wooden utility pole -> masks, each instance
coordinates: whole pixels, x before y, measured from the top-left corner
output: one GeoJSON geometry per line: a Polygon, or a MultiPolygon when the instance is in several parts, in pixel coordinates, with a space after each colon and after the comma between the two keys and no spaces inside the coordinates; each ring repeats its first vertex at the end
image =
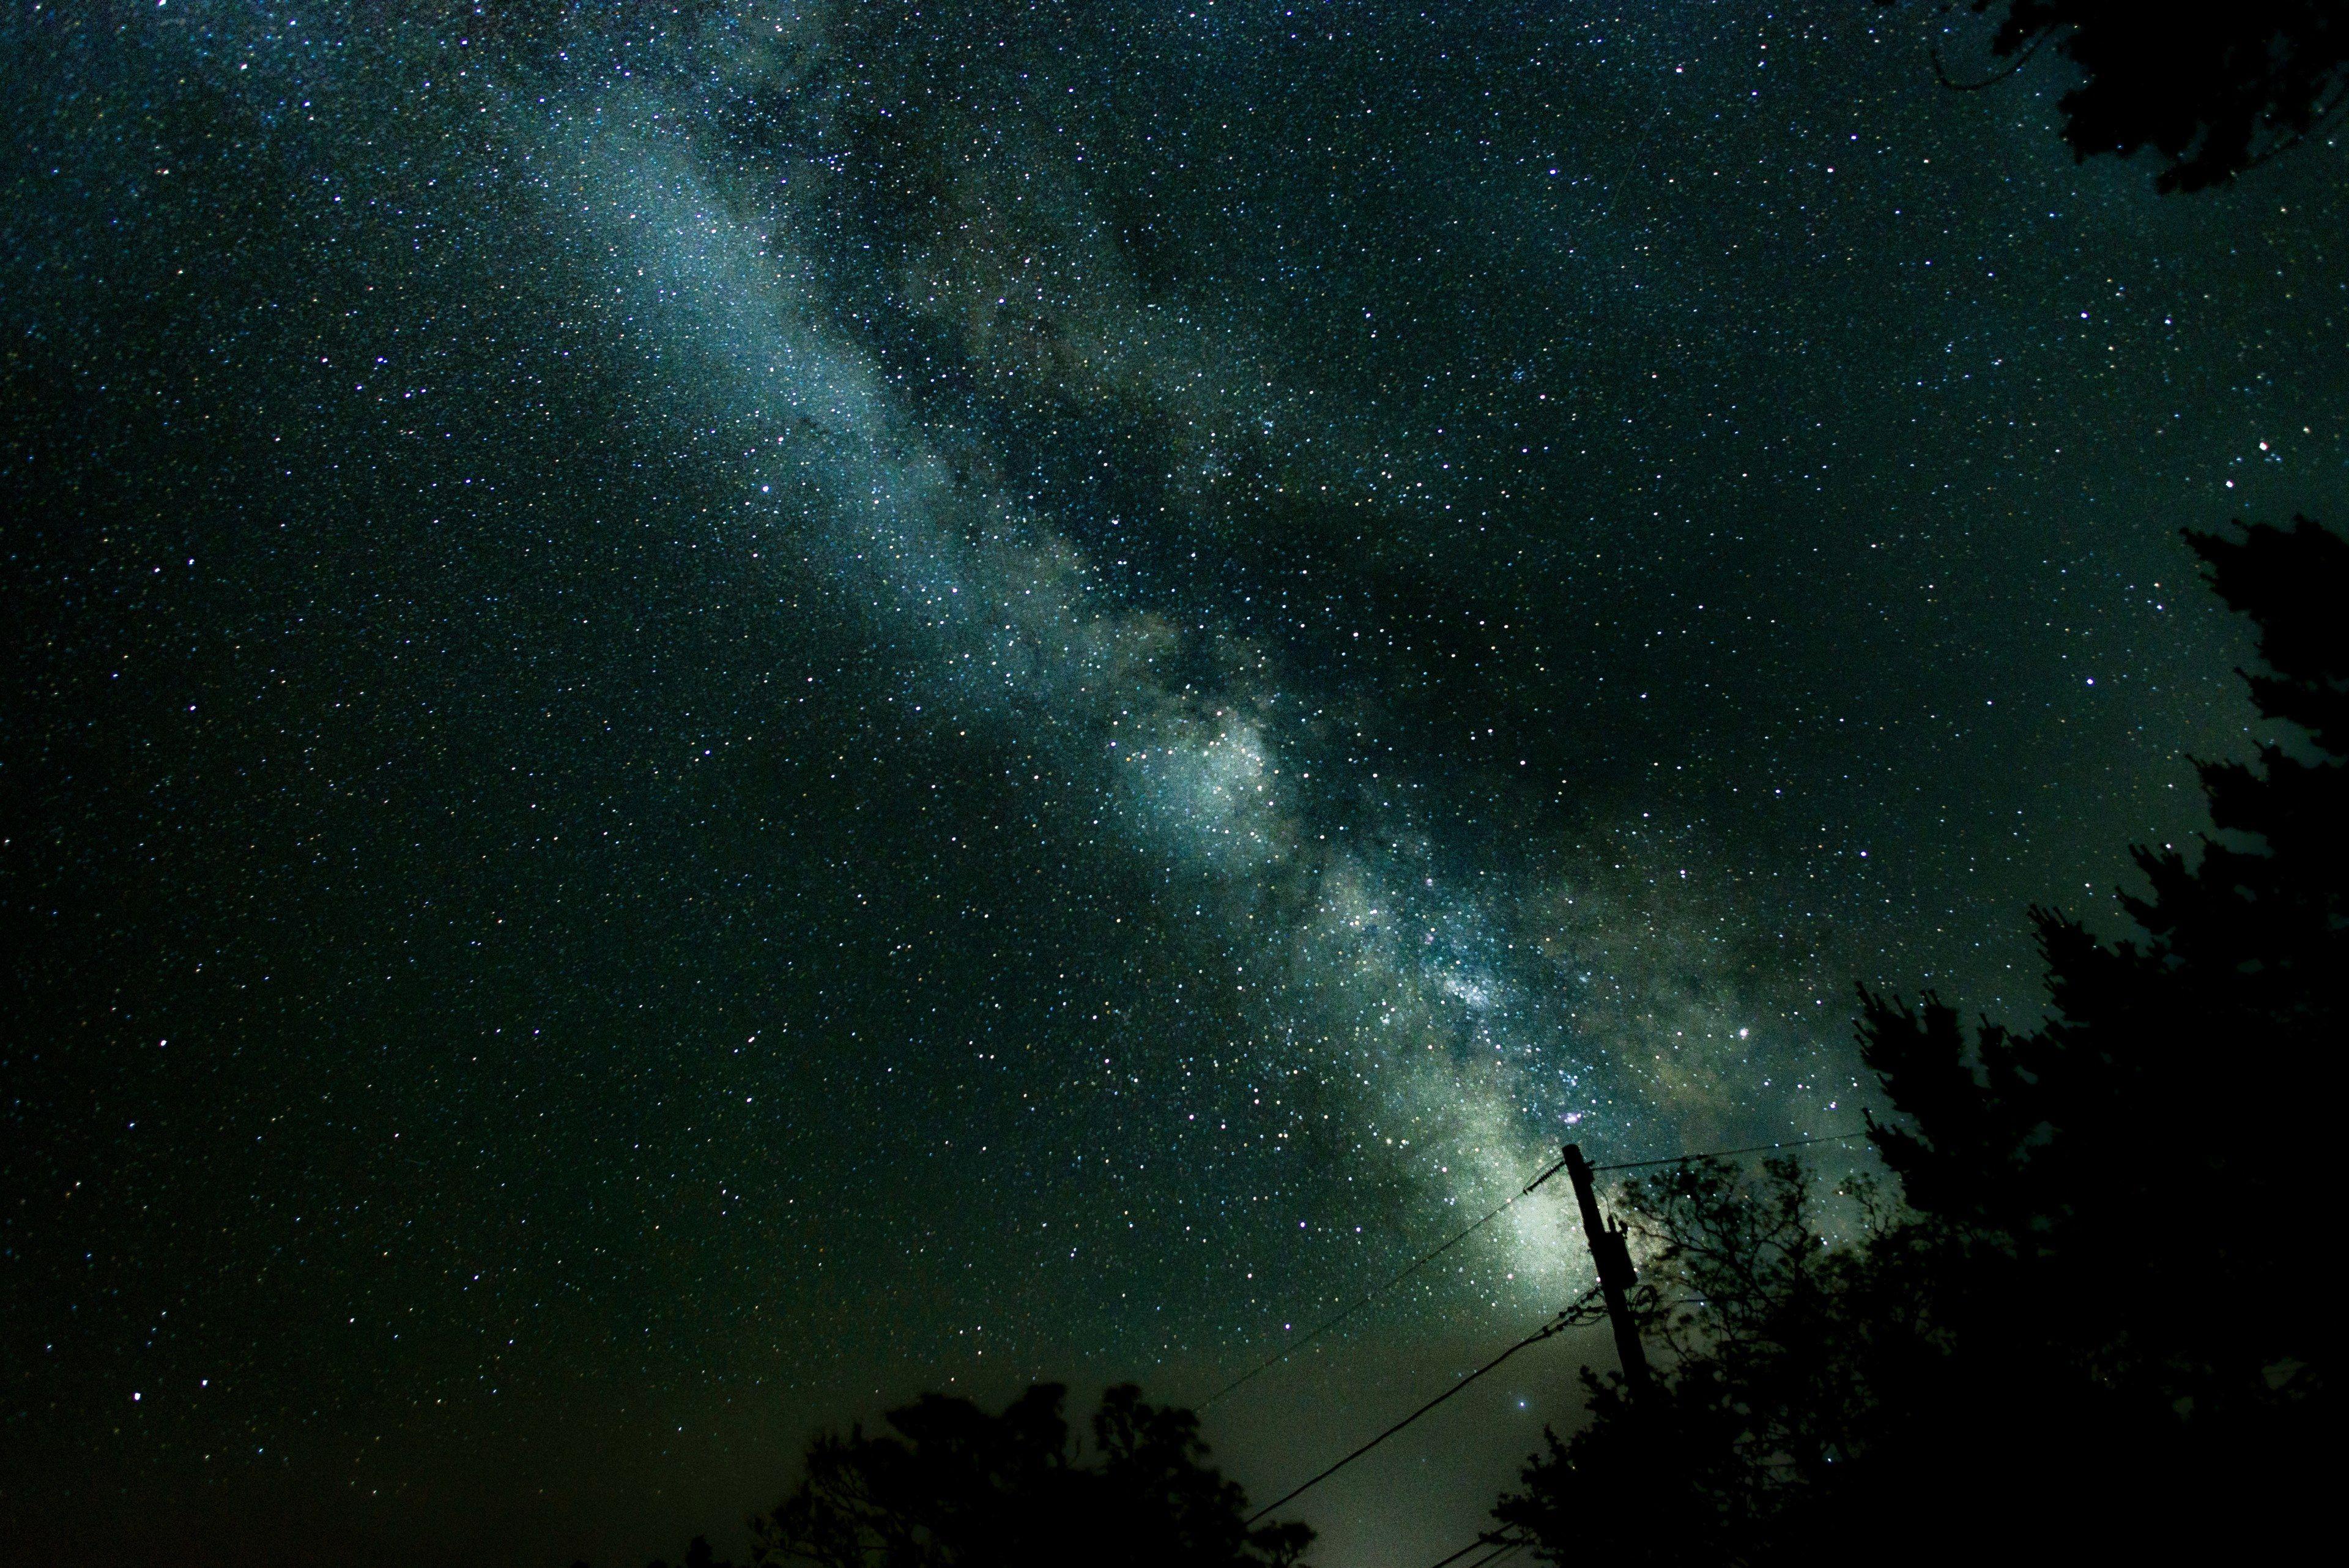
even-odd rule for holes
{"type": "Polygon", "coordinates": [[[1577,1144],[1564,1146],[1564,1159],[1575,1193],[1588,1241],[1596,1264],[1600,1289],[1610,1321],[1626,1383],[1634,1398],[1646,1396],[1651,1390],[1651,1375],[1629,1304],[1628,1293],[1636,1279],[1621,1227],[1603,1221],[1596,1198],[1592,1171],[1577,1144]]]}

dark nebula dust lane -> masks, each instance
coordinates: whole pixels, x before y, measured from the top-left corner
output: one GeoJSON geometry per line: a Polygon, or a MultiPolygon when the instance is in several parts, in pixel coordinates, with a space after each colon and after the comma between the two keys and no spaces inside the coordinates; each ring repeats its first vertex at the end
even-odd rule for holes
{"type": "MultiPolygon", "coordinates": [[[[2238,514],[2344,512],[2349,357],[2276,349],[2341,338],[2343,188],[2331,148],[2189,203],[2122,162],[2075,167],[2052,132],[2053,66],[1974,96],[1934,89],[1920,19],[1867,5],[895,5],[208,4],[20,7],[0,25],[0,367],[7,712],[0,732],[3,1523],[28,1539],[374,1560],[637,1560],[766,1501],[805,1431],[917,1389],[1123,1378],[1194,1400],[1523,1183],[1570,1137],[1609,1158],[1839,1132],[1871,1102],[1848,1040],[1853,981],[2036,1006],[2024,905],[2103,909],[2129,842],[2187,832],[2199,803],[2184,756],[2243,750],[2238,643],[2176,535],[2238,514]]],[[[1580,1291],[1589,1266],[1546,1190],[1363,1321],[1209,1420],[1260,1495],[1580,1291]]],[[[1326,1503],[1330,1560],[1405,1563],[1473,1528],[1491,1492],[1420,1458],[1326,1503]]],[[[1572,1402],[1569,1355],[1443,1439],[1490,1456],[1493,1485],[1572,1402]]]]}

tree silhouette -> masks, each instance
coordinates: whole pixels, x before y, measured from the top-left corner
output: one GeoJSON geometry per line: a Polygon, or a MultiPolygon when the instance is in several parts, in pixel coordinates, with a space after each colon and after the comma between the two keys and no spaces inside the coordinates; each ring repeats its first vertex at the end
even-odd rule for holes
{"type": "Polygon", "coordinates": [[[2150,146],[2163,161],[2155,183],[2162,192],[2192,191],[2225,182],[2276,152],[2318,132],[2349,99],[2349,8],[2336,0],[2178,0],[2158,5],[2136,0],[1961,0],[1973,14],[1997,13],[1992,51],[2017,66],[2049,43],[2079,67],[2085,79],[2060,100],[2065,139],[2080,159],[2106,152],[2127,156],[2150,146]]]}
{"type": "Polygon", "coordinates": [[[1081,1452],[1062,1415],[1063,1386],[1039,1384],[992,1416],[966,1399],[931,1394],[885,1415],[888,1433],[821,1436],[807,1452],[804,1480],[771,1513],[752,1519],[753,1563],[812,1563],[837,1568],[1042,1568],[1112,1562],[1148,1568],[1282,1568],[1298,1561],[1313,1533],[1299,1522],[1248,1527],[1245,1493],[1209,1466],[1192,1411],[1147,1404],[1132,1385],[1108,1389],[1092,1423],[1092,1452],[1081,1452]]]}
{"type": "MultiPolygon", "coordinates": [[[[1639,1564],[1749,1559],[1795,1491],[1829,1462],[1852,1424],[1848,1400],[1862,1388],[1847,1373],[1848,1315],[1861,1298],[1858,1251],[1827,1248],[1816,1228],[1810,1173],[1797,1161],[1774,1158],[1754,1182],[1722,1162],[1695,1162],[1624,1187],[1619,1206],[1643,1264],[1632,1300],[1647,1337],[1669,1353],[1653,1397],[1635,1400],[1619,1376],[1582,1372],[1592,1419],[1569,1440],[1547,1433],[1547,1453],[1528,1462],[1524,1491],[1504,1498],[1495,1511],[1503,1525],[1533,1537],[1554,1561],[1592,1559],[1639,1564]]],[[[1852,1192],[1870,1216],[1881,1207],[1863,1187],[1852,1192]]]]}
{"type": "Polygon", "coordinates": [[[2311,1197],[2328,1181],[2323,1096],[2349,1033],[2349,543],[2302,517],[2290,530],[2252,526],[2236,539],[2189,535],[2221,597],[2259,623],[2264,672],[2246,678],[2261,714],[2305,736],[2297,749],[2271,740],[2256,763],[2199,763],[2216,831],[2194,861],[2174,847],[2134,851],[2150,891],[2122,899],[2143,939],[2103,943],[2058,910],[2033,911],[2049,976],[2050,1023],[2023,1035],[1985,1023],[1968,1042],[1952,1009],[1930,995],[1918,1009],[1863,992],[1862,1050],[1906,1121],[1877,1127],[1874,1139],[1916,1210],[2015,1257],[2071,1325],[2070,1354],[2082,1365],[2154,1383],[2204,1412],[2270,1402],[2318,1382],[2332,1356],[2305,1231],[2311,1197]],[[2125,1319],[2090,1308],[2116,1293],[2133,1304],[2125,1319]]]}
{"type": "Polygon", "coordinates": [[[2216,833],[2192,859],[2172,846],[2135,852],[2149,891],[2123,900],[2142,937],[2103,943],[2058,912],[2033,911],[2049,971],[2049,1021],[2021,1033],[1985,1022],[1970,1033],[1937,997],[1914,1006],[1862,992],[1861,1048],[1899,1116],[1870,1129],[1904,1201],[1857,1182],[1822,1198],[1802,1163],[1774,1159],[1751,1178],[1715,1163],[1682,1166],[1618,1194],[1642,1263],[1636,1303],[1662,1357],[1654,1397],[1587,1373],[1592,1422],[1534,1459],[1495,1513],[1557,1563],[1596,1553],[1635,1563],[1838,1563],[1881,1559],[2069,1561],[2090,1555],[2163,1562],[2260,1554],[2314,1523],[2331,1417],[2320,1198],[2333,1186],[2320,1092],[2349,1035],[2341,992],[2349,956],[2349,544],[2303,519],[2226,538],[2189,535],[2220,595],[2259,624],[2264,671],[2248,678],[2260,712],[2305,738],[2264,744],[2257,764],[2200,763],[2216,833]]]}

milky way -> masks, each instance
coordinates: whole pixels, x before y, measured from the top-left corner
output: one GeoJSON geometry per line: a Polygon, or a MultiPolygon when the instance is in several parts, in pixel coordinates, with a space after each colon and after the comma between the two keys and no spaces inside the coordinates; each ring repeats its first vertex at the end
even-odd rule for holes
{"type": "MultiPolygon", "coordinates": [[[[1854,982],[2035,1006],[2021,910],[2039,899],[2102,916],[2131,838],[2168,839],[2196,820],[2186,753],[2241,749],[2235,639],[2175,536],[2239,513],[2342,512],[2349,356],[2281,350],[2340,339],[2338,151],[2315,148],[2228,193],[2167,202],[2128,164],[2073,165],[2049,127],[2053,64],[1976,96],[1933,89],[1924,17],[1894,10],[1325,5],[170,5],[25,10],[5,26],[6,536],[14,682],[0,860],[12,960],[6,1260],[8,1520],[67,1542],[93,1518],[172,1519],[238,1552],[640,1557],[764,1500],[804,1432],[919,1388],[1122,1378],[1196,1400],[1514,1190],[1574,1138],[1605,1159],[1845,1133],[1872,1101],[1847,1040],[1854,982]]],[[[1544,1318],[1587,1283],[1588,1262],[1547,1190],[1210,1421],[1260,1495],[1544,1318]]],[[[1571,1394],[1569,1354],[1323,1507],[1335,1561],[1414,1562],[1463,1531],[1571,1394]]]]}
{"type": "MultiPolygon", "coordinates": [[[[1723,1061],[1750,1067],[1752,1026],[1730,1012],[1722,955],[1681,942],[1651,956],[1623,936],[1632,924],[1698,925],[1710,911],[1685,895],[1643,909],[1578,876],[1527,876],[1524,843],[1487,858],[1453,852],[1413,799],[1448,785],[1433,770],[1346,755],[1332,729],[1375,750],[1374,715],[1335,716],[1330,694],[1250,638],[1126,604],[1054,519],[994,483],[958,481],[947,444],[987,461],[986,442],[929,427],[878,361],[827,315],[820,265],[792,241],[802,218],[782,202],[741,210],[677,142],[694,132],[646,133],[678,112],[671,101],[625,91],[590,115],[561,116],[533,154],[556,223],[579,223],[616,262],[614,296],[665,345],[666,395],[688,399],[720,429],[743,435],[744,521],[806,531],[802,544],[879,618],[903,659],[895,693],[909,715],[968,739],[972,725],[1034,757],[1085,854],[1139,856],[1226,953],[1246,1033],[1225,1048],[1256,1074],[1314,1079],[1319,1119],[1351,1128],[1351,1153],[1407,1173],[1449,1199],[1491,1192],[1541,1164],[1562,1130],[1593,1118],[1586,1138],[1697,1125],[1716,1131],[1723,1061]],[[1714,1002],[1675,996],[1674,962],[1714,1002]],[[1640,999],[1629,1010],[1592,1002],[1594,988],[1640,999]]],[[[1847,1074],[1795,1109],[1756,1078],[1724,1090],[1755,1123],[1797,1137],[1856,1083],[1847,1074]]],[[[1190,400],[1189,382],[1258,391],[1267,410],[1299,401],[1203,350],[1198,372],[1143,375],[1144,405],[1190,400]]],[[[1095,303],[1000,279],[1008,294],[977,303],[981,337],[1026,310],[1059,322],[1095,303]]],[[[1280,415],[1211,409],[1199,446],[1277,429],[1280,415]]],[[[1556,1216],[1544,1216],[1520,1237],[1548,1266],[1526,1278],[1535,1292],[1559,1289],[1556,1216]]],[[[1148,1043],[1107,1032],[1102,1045],[1164,1081],[1170,1066],[1148,1043]]],[[[1026,258],[1036,272],[1112,273],[1118,261],[1090,245],[1075,258],[1026,258]]],[[[1102,348],[1071,371],[1103,380],[1134,370],[1130,357],[1102,348]]],[[[1148,338],[1153,324],[1112,317],[1081,327],[1090,338],[1148,338]]],[[[801,169],[777,160],[727,172],[787,191],[801,169]]],[[[957,254],[930,258],[903,290],[937,289],[927,275],[973,270],[957,254]]]]}

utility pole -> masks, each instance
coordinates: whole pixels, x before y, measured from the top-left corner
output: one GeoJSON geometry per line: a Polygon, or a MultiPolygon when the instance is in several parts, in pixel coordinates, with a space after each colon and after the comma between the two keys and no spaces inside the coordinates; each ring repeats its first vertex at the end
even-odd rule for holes
{"type": "Polygon", "coordinates": [[[1575,1191],[1588,1242],[1597,1266],[1601,1293],[1609,1314],[1626,1383],[1635,1398],[1651,1392],[1651,1377],[1643,1345],[1630,1314],[1627,1293],[1636,1279],[1622,1227],[1603,1221],[1596,1199],[1592,1171],[1577,1144],[1564,1146],[1564,1161],[1575,1191]]]}

